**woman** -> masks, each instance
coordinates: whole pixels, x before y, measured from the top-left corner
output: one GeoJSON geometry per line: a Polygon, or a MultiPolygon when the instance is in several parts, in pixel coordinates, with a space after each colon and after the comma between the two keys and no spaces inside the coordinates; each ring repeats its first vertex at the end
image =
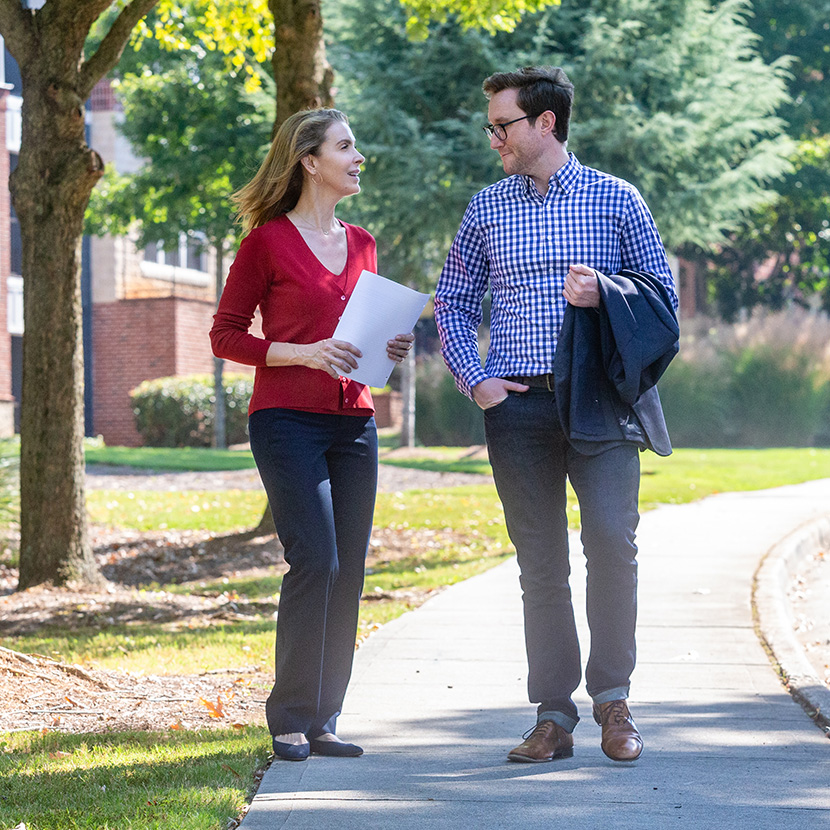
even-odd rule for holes
{"type": "MultiPolygon", "coordinates": [[[[334,109],[297,112],[282,124],[258,173],[234,196],[247,234],[232,265],[210,336],[216,356],[258,367],[249,409],[249,432],[252,449],[290,569],[283,578],[276,635],[276,681],[265,707],[275,755],[286,760],[305,760],[312,753],[342,757],[362,755],[361,747],[340,740],[334,731],[351,672],[366,554],[371,531],[377,478],[377,437],[370,390],[347,377],[362,355],[354,345],[330,337],[363,268],[376,272],[376,242],[367,231],[335,219],[335,207],[343,197],[360,192],[359,173],[363,161],[345,115],[334,109]],[[257,307],[261,311],[263,339],[248,332],[257,307]]],[[[399,363],[411,348],[412,334],[389,340],[387,354],[399,363]]]]}

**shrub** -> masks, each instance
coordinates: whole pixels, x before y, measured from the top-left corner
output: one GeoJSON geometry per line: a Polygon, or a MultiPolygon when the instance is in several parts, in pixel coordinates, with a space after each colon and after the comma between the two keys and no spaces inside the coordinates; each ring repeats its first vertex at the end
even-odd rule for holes
{"type": "Polygon", "coordinates": [[[440,355],[432,355],[421,362],[417,368],[416,412],[415,422],[417,439],[423,445],[466,446],[485,443],[483,416],[479,407],[459,392],[440,355]]]}
{"type": "MultiPolygon", "coordinates": [[[[213,437],[214,405],[215,404],[213,375],[202,374],[179,377],[166,377],[143,382],[130,393],[137,429],[147,446],[172,447],[192,446],[196,447],[211,446],[213,437]]],[[[252,375],[228,373],[223,378],[226,408],[226,435],[228,444],[247,442],[247,408],[253,385],[252,375]]]]}
{"type": "Polygon", "coordinates": [[[658,384],[665,417],[672,442],[675,446],[690,447],[714,447],[734,443],[736,427],[731,422],[728,389],[728,378],[719,364],[692,362],[677,358],[670,365],[658,384]]]}
{"type": "Polygon", "coordinates": [[[807,355],[792,349],[765,345],[731,349],[720,353],[719,357],[691,360],[679,358],[670,365],[659,385],[665,416],[673,444],[680,447],[736,447],[809,446],[826,441],[830,430],[824,422],[830,412],[830,388],[820,378],[807,355]]]}
{"type": "Polygon", "coordinates": [[[732,418],[739,425],[740,446],[811,446],[815,440],[825,392],[816,382],[816,376],[806,356],[770,347],[744,349],[740,354],[731,356],[730,391],[732,418]]]}

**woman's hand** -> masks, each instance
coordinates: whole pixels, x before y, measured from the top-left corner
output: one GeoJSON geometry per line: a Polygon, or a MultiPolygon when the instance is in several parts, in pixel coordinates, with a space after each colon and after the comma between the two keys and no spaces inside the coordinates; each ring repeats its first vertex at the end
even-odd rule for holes
{"type": "Polygon", "coordinates": [[[401,363],[407,356],[412,347],[414,340],[414,334],[398,334],[394,339],[387,341],[387,353],[388,357],[398,363],[401,363]]]}
{"type": "Polygon", "coordinates": [[[348,374],[358,366],[356,358],[362,357],[362,352],[355,346],[348,342],[329,338],[312,344],[295,346],[301,352],[303,364],[311,368],[318,369],[324,371],[334,378],[348,374]]]}

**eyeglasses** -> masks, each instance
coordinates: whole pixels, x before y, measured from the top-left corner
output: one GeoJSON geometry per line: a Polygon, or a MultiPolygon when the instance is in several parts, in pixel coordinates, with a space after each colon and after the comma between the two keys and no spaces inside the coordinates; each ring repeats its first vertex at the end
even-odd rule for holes
{"type": "Polygon", "coordinates": [[[517,122],[528,119],[535,118],[536,116],[527,115],[501,124],[491,124],[489,123],[482,128],[490,138],[494,137],[501,141],[505,141],[507,138],[507,132],[506,127],[517,122]]]}

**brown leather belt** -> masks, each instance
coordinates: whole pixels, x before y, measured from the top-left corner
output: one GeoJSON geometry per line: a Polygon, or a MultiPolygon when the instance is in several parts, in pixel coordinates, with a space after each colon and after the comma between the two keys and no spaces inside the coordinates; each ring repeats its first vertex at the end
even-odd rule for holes
{"type": "Polygon", "coordinates": [[[551,392],[555,391],[554,382],[554,375],[552,373],[533,376],[509,376],[504,379],[533,387],[537,387],[546,389],[551,392]]]}

